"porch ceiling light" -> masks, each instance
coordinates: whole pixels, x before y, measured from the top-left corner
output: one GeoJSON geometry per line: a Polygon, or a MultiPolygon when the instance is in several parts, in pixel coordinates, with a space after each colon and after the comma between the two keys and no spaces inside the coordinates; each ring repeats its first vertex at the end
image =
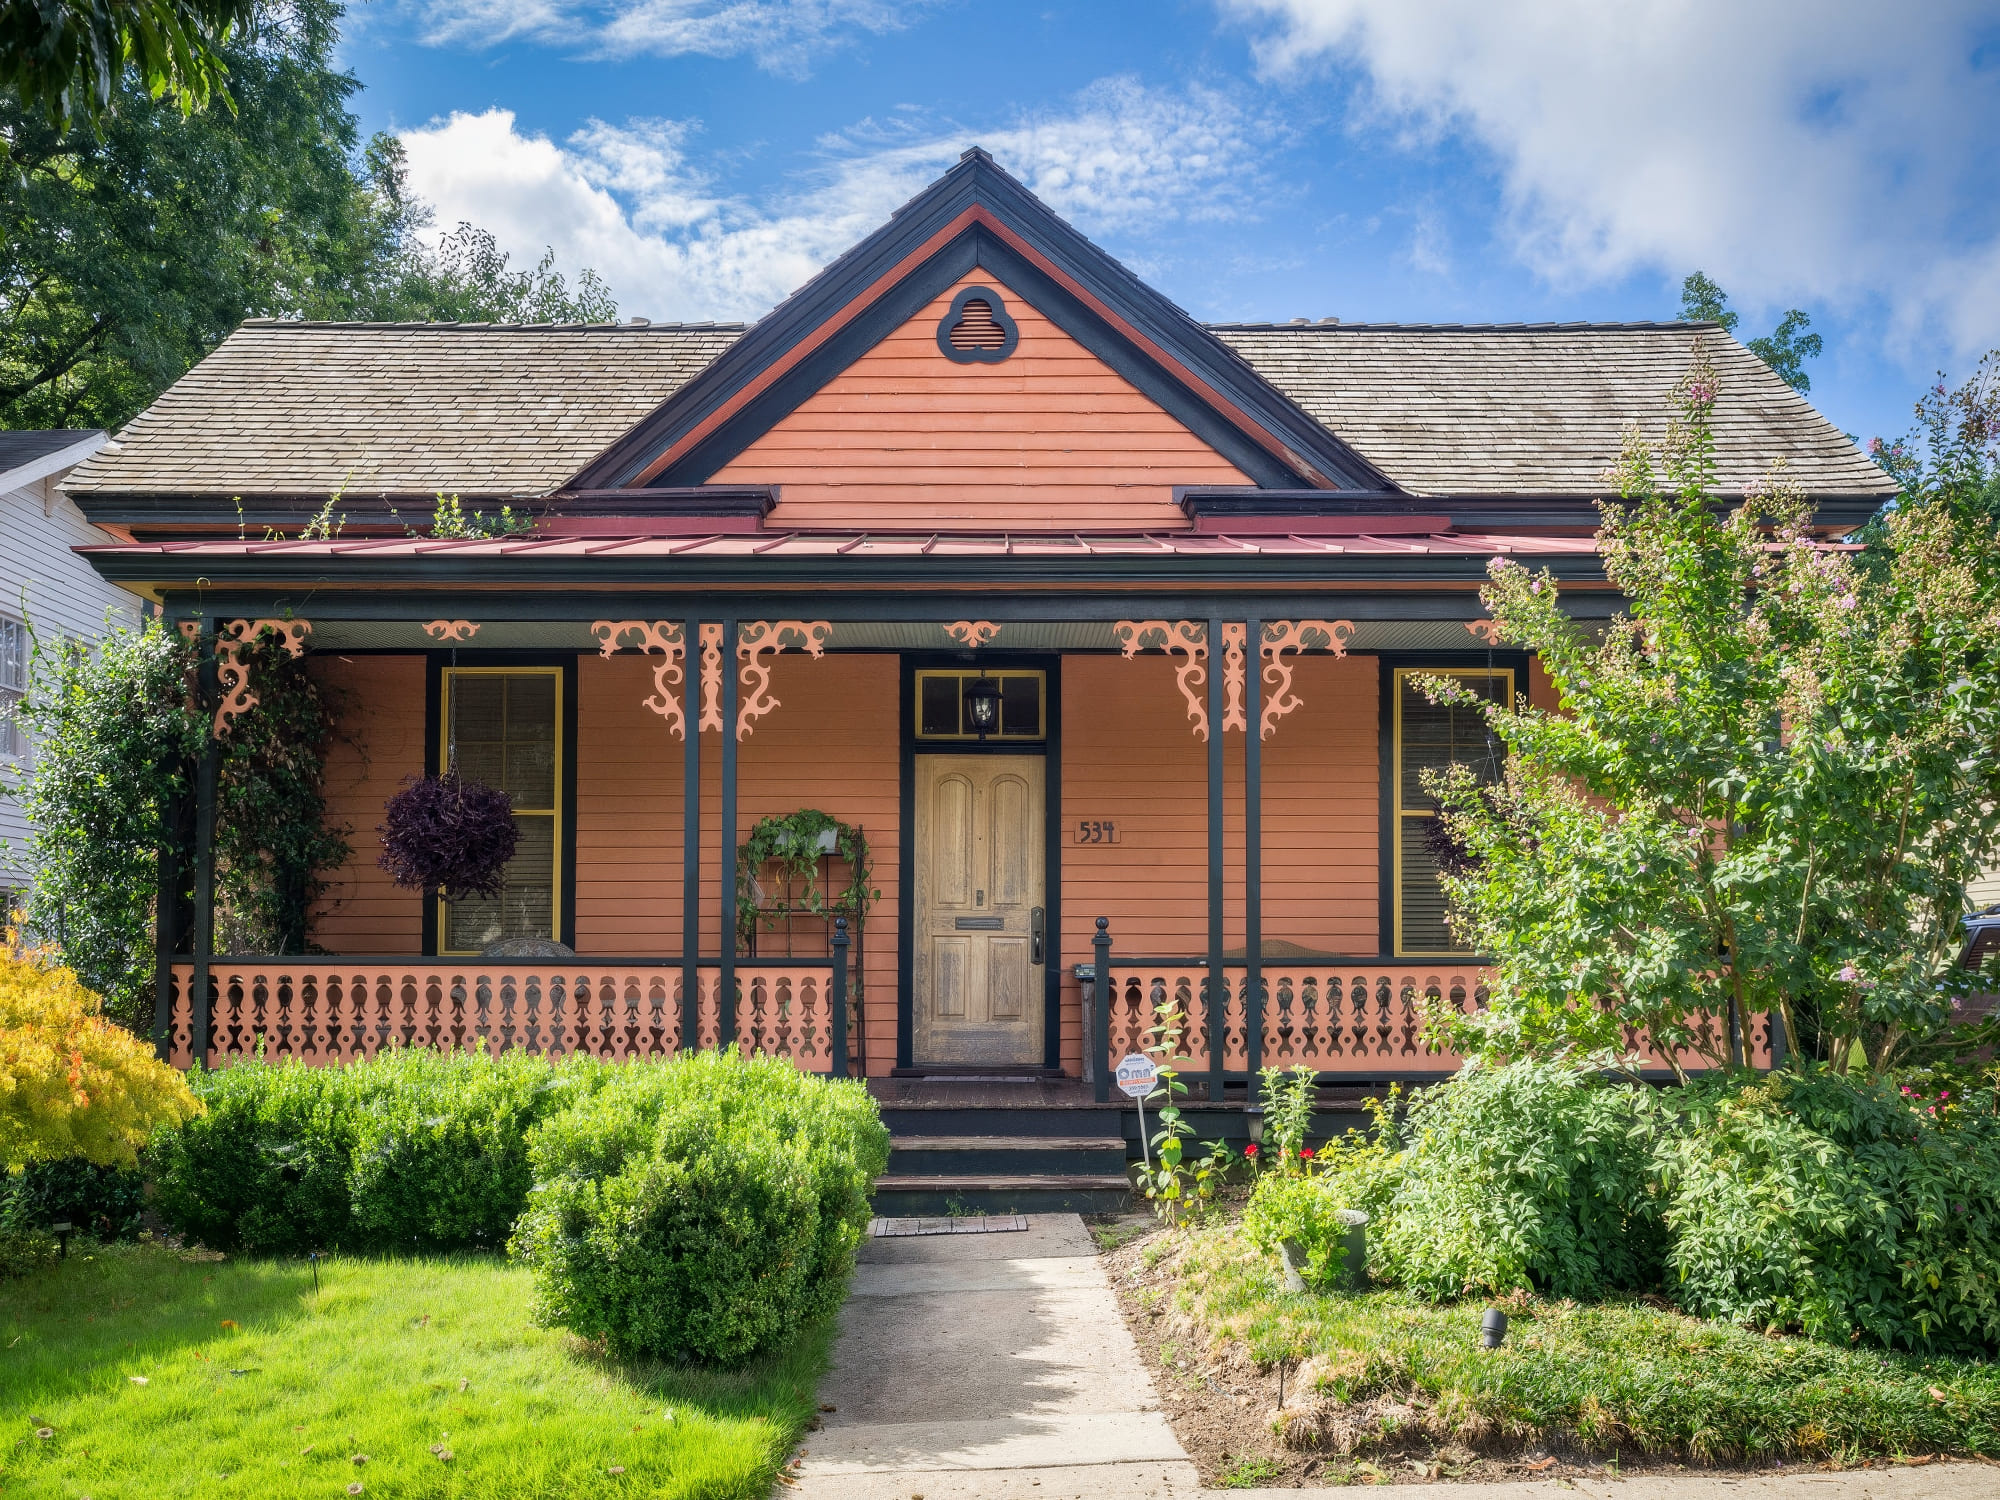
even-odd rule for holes
{"type": "Polygon", "coordinates": [[[1001,698],[1001,688],[998,680],[983,676],[966,682],[963,701],[967,718],[971,727],[982,737],[995,731],[999,725],[1001,698]]]}

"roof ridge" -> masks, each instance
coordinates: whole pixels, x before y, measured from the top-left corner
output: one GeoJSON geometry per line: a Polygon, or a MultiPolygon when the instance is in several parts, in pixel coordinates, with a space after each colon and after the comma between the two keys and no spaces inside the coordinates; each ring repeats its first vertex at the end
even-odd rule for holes
{"type": "Polygon", "coordinates": [[[365,329],[373,331],[418,330],[445,332],[621,332],[632,333],[692,331],[741,333],[752,325],[739,321],[664,322],[639,319],[606,323],[511,323],[452,321],[419,321],[325,320],[266,317],[245,318],[238,327],[298,331],[365,329]]]}
{"type": "Polygon", "coordinates": [[[1476,333],[1572,331],[1639,331],[1720,329],[1721,325],[1711,321],[1656,320],[1642,321],[1444,322],[1342,321],[1338,319],[1295,319],[1288,321],[1252,321],[1214,322],[1203,325],[1213,332],[1242,331],[1270,331],[1335,333],[1357,331],[1459,332],[1476,333]]]}

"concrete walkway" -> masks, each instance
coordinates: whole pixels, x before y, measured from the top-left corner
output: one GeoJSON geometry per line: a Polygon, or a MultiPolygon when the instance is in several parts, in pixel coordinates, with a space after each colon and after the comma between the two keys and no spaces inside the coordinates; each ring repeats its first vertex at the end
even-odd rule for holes
{"type": "Polygon", "coordinates": [[[1025,1231],[872,1239],[863,1246],[821,1403],[834,1408],[806,1441],[795,1494],[811,1500],[872,1500],[923,1495],[928,1500],[1068,1500],[1176,1500],[1199,1493],[1197,1474],[1172,1432],[1085,1228],[1076,1215],[1029,1215],[1025,1231]]]}
{"type": "MultiPolygon", "coordinates": [[[[875,1238],[864,1244],[821,1402],[833,1408],[803,1445],[797,1487],[779,1486],[778,1495],[821,1500],[1189,1500],[1228,1494],[1251,1500],[1300,1500],[1297,1488],[1205,1492],[1166,1419],[1086,1230],[1076,1215],[1029,1215],[1026,1230],[875,1238]]],[[[1554,1500],[1565,1493],[1600,1500],[2000,1500],[2000,1467],[1963,1463],[1878,1470],[1727,1478],[1703,1475],[1393,1486],[1397,1500],[1554,1500]]]]}

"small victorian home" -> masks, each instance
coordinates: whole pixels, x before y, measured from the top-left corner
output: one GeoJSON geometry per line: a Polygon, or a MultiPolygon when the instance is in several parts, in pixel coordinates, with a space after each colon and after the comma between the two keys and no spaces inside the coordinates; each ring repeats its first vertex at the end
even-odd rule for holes
{"type": "Polygon", "coordinates": [[[735,1038],[816,1069],[889,1078],[1088,1079],[1093,1097],[1166,1008],[1185,1012],[1184,1053],[1217,1096],[1273,1062],[1354,1081],[1442,1075],[1458,1060],[1424,1050],[1424,1003],[1479,1004],[1478,957],[1454,950],[1429,852],[1422,770],[1455,759],[1494,770],[1496,753],[1474,716],[1429,702],[1415,680],[1439,672],[1548,705],[1537,663],[1494,642],[1477,591],[1495,557],[1552,570],[1579,617],[1616,612],[1592,541],[1604,476],[1628,422],[1656,425],[1699,340],[1716,365],[1723,502],[1784,458],[1833,533],[1862,523],[1893,490],[1845,437],[1721,329],[1697,324],[1511,325],[1200,324],[1068,226],[977,150],[755,325],[471,326],[249,322],[67,481],[67,494],[119,543],[84,550],[103,578],[140,593],[220,652],[219,736],[255,690],[237,648],[268,633],[308,659],[345,714],[328,793],[355,850],[316,916],[313,955],[211,955],[206,899],[210,825],[164,860],[165,889],[194,891],[190,921],[163,924],[158,1023],[171,1056],[348,1058],[400,1040],[650,1055],[735,1038]],[[399,784],[453,764],[512,793],[521,840],[499,899],[450,903],[398,889],[377,866],[376,827],[399,784]],[[756,829],[810,808],[845,826],[810,877],[757,863],[756,829]],[[532,529],[460,540],[426,534],[440,493],[490,517],[509,505],[532,529]],[[298,535],[337,491],[338,534],[298,535]]]}

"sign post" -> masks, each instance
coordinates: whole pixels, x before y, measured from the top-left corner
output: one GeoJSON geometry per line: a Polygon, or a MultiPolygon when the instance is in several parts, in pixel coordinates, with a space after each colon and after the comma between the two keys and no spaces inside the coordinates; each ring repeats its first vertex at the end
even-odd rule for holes
{"type": "Polygon", "coordinates": [[[1115,1077],[1119,1088],[1135,1100],[1142,1151],[1142,1159],[1150,1172],[1150,1156],[1144,1123],[1143,1099],[1157,1086],[1158,1066],[1152,1059],[1136,1051],[1126,1055],[1117,1066],[1115,1077]]]}

